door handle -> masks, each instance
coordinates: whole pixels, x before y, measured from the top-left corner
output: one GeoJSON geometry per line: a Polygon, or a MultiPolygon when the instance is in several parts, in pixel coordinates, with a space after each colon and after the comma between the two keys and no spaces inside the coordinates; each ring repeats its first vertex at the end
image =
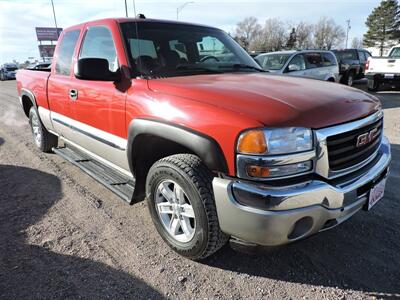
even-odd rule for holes
{"type": "Polygon", "coordinates": [[[69,92],[69,98],[72,100],[77,100],[78,96],[78,90],[76,89],[70,89],[69,92]]]}

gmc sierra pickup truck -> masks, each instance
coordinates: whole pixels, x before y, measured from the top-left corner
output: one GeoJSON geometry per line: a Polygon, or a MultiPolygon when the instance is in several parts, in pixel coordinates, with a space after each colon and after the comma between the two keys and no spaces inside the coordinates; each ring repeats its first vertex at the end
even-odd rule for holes
{"type": "Polygon", "coordinates": [[[134,19],[108,19],[89,22],[66,29],[61,34],[50,71],[22,70],[17,73],[17,86],[23,110],[29,119],[35,143],[44,152],[54,151],[83,170],[130,203],[147,199],[150,214],[159,233],[170,247],[183,256],[197,260],[208,257],[229,241],[247,246],[259,245],[274,246],[290,243],[336,226],[363,208],[367,211],[382,198],[391,158],[390,144],[383,134],[383,113],[378,99],[362,91],[328,82],[322,82],[301,78],[268,75],[255,62],[229,35],[219,29],[193,24],[146,19],[142,17],[134,19]]]}
{"type": "Polygon", "coordinates": [[[388,84],[395,87],[400,88],[400,45],[399,45],[392,48],[389,53],[388,57],[371,57],[367,59],[365,70],[365,76],[368,80],[368,89],[371,91],[377,91],[382,84],[388,84]]]}

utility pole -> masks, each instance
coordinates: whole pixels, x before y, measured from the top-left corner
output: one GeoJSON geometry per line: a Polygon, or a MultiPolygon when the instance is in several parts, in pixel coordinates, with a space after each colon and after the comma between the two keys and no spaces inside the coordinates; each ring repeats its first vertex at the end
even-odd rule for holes
{"type": "Polygon", "coordinates": [[[346,21],[347,25],[346,32],[346,47],[345,47],[347,50],[348,46],[348,42],[349,32],[351,28],[350,24],[351,20],[349,19],[347,20],[346,21]]]}
{"type": "Polygon", "coordinates": [[[182,5],[176,8],[176,19],[179,20],[179,12],[183,10],[183,8],[187,6],[189,4],[195,3],[192,1],[188,2],[186,2],[182,5]]]}
{"type": "Polygon", "coordinates": [[[53,0],[51,0],[52,7],[54,20],[57,34],[57,37],[59,37],[59,35],[57,23],[55,11],[53,0]]]}
{"type": "Polygon", "coordinates": [[[128,17],[128,13],[127,4],[127,0],[125,0],[125,7],[126,17],[128,17]]]}

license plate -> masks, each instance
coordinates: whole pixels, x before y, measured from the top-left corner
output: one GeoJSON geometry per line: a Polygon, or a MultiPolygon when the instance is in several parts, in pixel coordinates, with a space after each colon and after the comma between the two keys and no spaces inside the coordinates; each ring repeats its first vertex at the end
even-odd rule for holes
{"type": "Polygon", "coordinates": [[[368,210],[370,210],[377,202],[383,198],[384,194],[385,187],[386,183],[386,178],[382,180],[370,190],[370,192],[368,204],[368,210]]]}
{"type": "Polygon", "coordinates": [[[384,77],[389,79],[393,79],[394,78],[394,74],[384,74],[384,77]]]}

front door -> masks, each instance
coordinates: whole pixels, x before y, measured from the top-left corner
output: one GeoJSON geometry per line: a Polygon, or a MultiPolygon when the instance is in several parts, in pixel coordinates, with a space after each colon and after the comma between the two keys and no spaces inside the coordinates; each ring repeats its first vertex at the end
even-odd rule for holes
{"type": "MultiPolygon", "coordinates": [[[[74,139],[75,143],[103,159],[125,170],[129,170],[126,152],[127,142],[126,135],[127,137],[125,118],[125,105],[126,95],[125,91],[118,88],[118,83],[110,81],[102,81],[84,80],[73,78],[71,83],[71,87],[77,94],[76,98],[73,102],[75,117],[74,127],[76,132],[74,139]]],[[[105,25],[87,27],[79,53],[78,58],[100,58],[107,59],[110,71],[115,72],[119,67],[119,61],[117,51],[114,42],[112,31],[105,25]]]]}

